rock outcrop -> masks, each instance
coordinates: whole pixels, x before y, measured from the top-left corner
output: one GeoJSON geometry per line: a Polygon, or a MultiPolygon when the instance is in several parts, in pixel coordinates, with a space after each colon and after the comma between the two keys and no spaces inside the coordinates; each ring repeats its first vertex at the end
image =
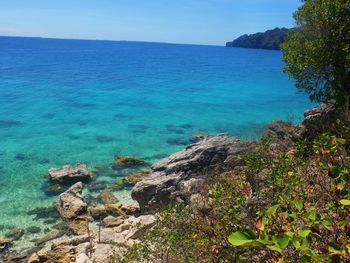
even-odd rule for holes
{"type": "Polygon", "coordinates": [[[320,105],[314,108],[306,110],[304,113],[304,119],[299,126],[304,128],[304,135],[313,137],[316,135],[330,130],[332,121],[334,121],[336,114],[336,108],[335,101],[331,101],[327,104],[321,103],[320,105]]]}
{"type": "MultiPolygon", "coordinates": [[[[240,141],[238,137],[232,137],[225,134],[221,134],[213,136],[196,136],[200,141],[187,147],[182,151],[174,154],[153,165],[150,174],[136,184],[132,190],[132,197],[138,202],[143,213],[149,213],[154,209],[166,204],[179,203],[187,204],[198,203],[195,205],[205,206],[205,189],[202,187],[215,179],[215,174],[236,168],[243,165],[241,156],[249,152],[257,146],[260,142],[248,141],[240,141]]],[[[277,152],[281,150],[292,150],[297,140],[304,137],[315,136],[328,128],[335,114],[335,104],[332,102],[328,104],[322,104],[315,108],[305,111],[305,118],[299,125],[295,125],[282,121],[273,121],[270,125],[265,135],[272,139],[269,150],[277,152]],[[320,125],[324,125],[324,130],[320,125]]]]}
{"type": "Polygon", "coordinates": [[[56,182],[70,182],[85,181],[91,179],[92,175],[92,174],[88,169],[86,164],[81,163],[76,166],[77,167],[73,167],[70,165],[66,165],[61,168],[52,168],[48,170],[49,178],[50,176],[51,181],[56,182]]]}
{"type": "Polygon", "coordinates": [[[83,184],[80,181],[72,186],[65,192],[61,194],[58,201],[54,203],[58,211],[63,219],[73,219],[87,212],[87,203],[83,200],[82,195],[83,184]]]}
{"type": "Polygon", "coordinates": [[[4,251],[9,248],[11,244],[11,240],[9,239],[4,238],[0,238],[0,253],[4,251]]]}
{"type": "Polygon", "coordinates": [[[100,263],[111,262],[111,256],[122,255],[126,247],[130,246],[135,243],[140,236],[144,231],[152,226],[155,220],[154,216],[150,215],[143,215],[138,217],[132,216],[125,218],[116,218],[110,217],[103,221],[103,226],[101,229],[97,224],[87,223],[89,230],[88,234],[81,234],[77,236],[58,238],[47,243],[45,245],[41,250],[32,254],[28,260],[29,263],[53,262],[54,263],[81,262],[93,262],[100,263]]]}
{"type": "Polygon", "coordinates": [[[164,159],[152,166],[152,172],[144,179],[136,184],[132,190],[132,196],[140,205],[141,211],[145,213],[162,205],[178,202],[188,204],[192,195],[201,192],[203,183],[214,178],[217,171],[224,171],[232,168],[236,166],[242,165],[241,155],[246,153],[257,145],[257,142],[242,141],[237,137],[232,137],[226,134],[218,134],[220,135],[204,137],[197,143],[189,145],[185,150],[174,154],[169,157],[164,159]]]}

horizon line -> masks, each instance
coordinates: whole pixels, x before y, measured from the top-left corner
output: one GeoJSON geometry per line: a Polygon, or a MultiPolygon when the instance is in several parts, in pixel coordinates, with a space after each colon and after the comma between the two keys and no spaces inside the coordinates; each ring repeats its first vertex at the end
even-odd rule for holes
{"type": "Polygon", "coordinates": [[[204,46],[208,46],[225,47],[225,42],[223,45],[213,44],[208,44],[190,43],[186,43],[166,42],[156,41],[136,40],[121,40],[101,39],[97,39],[77,38],[52,37],[32,36],[27,36],[7,35],[0,35],[0,38],[4,37],[13,38],[35,38],[40,39],[61,40],[82,41],[90,41],[111,42],[128,42],[149,43],[159,44],[180,45],[191,45],[204,46]]]}

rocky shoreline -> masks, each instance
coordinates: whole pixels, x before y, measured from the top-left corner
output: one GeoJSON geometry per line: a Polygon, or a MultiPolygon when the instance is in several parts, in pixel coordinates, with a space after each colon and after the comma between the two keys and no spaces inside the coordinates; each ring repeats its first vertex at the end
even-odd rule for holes
{"type": "MultiPolygon", "coordinates": [[[[17,252],[11,249],[14,240],[19,239],[23,234],[23,229],[14,230],[5,237],[0,239],[0,262],[28,262],[32,263],[47,262],[76,262],[83,263],[94,262],[98,263],[109,262],[110,257],[117,255],[121,256],[126,249],[136,242],[144,229],[151,227],[155,220],[154,211],[164,205],[179,203],[198,209],[205,209],[209,196],[205,186],[215,181],[215,175],[222,172],[243,168],[244,163],[240,157],[247,154],[256,148],[260,142],[256,141],[244,141],[226,134],[196,136],[197,142],[188,146],[183,150],[168,157],[151,166],[142,160],[130,157],[116,156],[113,165],[113,169],[136,167],[141,168],[124,178],[122,184],[133,186],[131,196],[139,205],[127,205],[120,203],[113,193],[104,188],[100,195],[101,205],[89,205],[83,193],[84,183],[90,181],[94,174],[83,164],[49,169],[48,173],[50,178],[52,188],[59,189],[68,185],[68,189],[60,194],[52,209],[48,208],[46,216],[54,209],[61,219],[60,223],[52,230],[37,240],[34,247],[25,251],[17,252]]],[[[316,108],[305,111],[305,119],[298,125],[294,125],[281,121],[273,121],[265,134],[272,138],[271,151],[282,148],[291,150],[295,141],[302,136],[312,136],[315,127],[320,130],[319,123],[327,127],[327,123],[335,109],[334,104],[322,105],[316,108]]]]}

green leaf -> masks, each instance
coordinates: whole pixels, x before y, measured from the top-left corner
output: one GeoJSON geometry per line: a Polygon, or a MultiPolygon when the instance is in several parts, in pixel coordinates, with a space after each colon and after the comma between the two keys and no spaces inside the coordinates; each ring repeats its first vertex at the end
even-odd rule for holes
{"type": "Polygon", "coordinates": [[[282,253],[282,249],[279,247],[275,245],[271,245],[273,246],[266,246],[271,250],[276,251],[282,253]]]}
{"type": "Polygon", "coordinates": [[[256,245],[260,245],[260,243],[256,242],[256,236],[251,233],[253,232],[249,231],[238,231],[236,232],[235,232],[230,235],[228,240],[232,245],[237,246],[245,246],[256,245]]]}
{"type": "Polygon", "coordinates": [[[346,140],[342,138],[337,138],[337,142],[340,144],[345,144],[346,142],[346,140]]]}
{"type": "Polygon", "coordinates": [[[303,256],[300,260],[301,263],[310,263],[311,262],[310,257],[306,256],[303,256]]]}
{"type": "Polygon", "coordinates": [[[299,232],[299,236],[303,237],[304,238],[308,236],[311,232],[311,230],[302,230],[299,232]]]}
{"type": "Polygon", "coordinates": [[[297,207],[298,211],[301,211],[303,207],[303,201],[301,200],[297,200],[294,202],[296,209],[297,207]]]}
{"type": "Polygon", "coordinates": [[[267,210],[267,214],[271,216],[275,214],[280,205],[276,204],[278,205],[275,205],[271,207],[267,210]]]}
{"type": "Polygon", "coordinates": [[[342,205],[346,206],[350,206],[350,200],[348,199],[343,199],[339,201],[342,205]]]}
{"type": "Polygon", "coordinates": [[[328,250],[331,256],[332,255],[340,255],[342,254],[342,250],[340,246],[333,242],[329,242],[331,243],[328,243],[328,250]]]}
{"type": "Polygon", "coordinates": [[[329,221],[325,221],[327,220],[321,222],[321,224],[328,230],[332,230],[332,223],[329,221]]]}
{"type": "Polygon", "coordinates": [[[286,248],[289,244],[291,238],[287,235],[285,234],[283,234],[279,236],[276,239],[277,243],[281,249],[282,249],[286,248]]]}

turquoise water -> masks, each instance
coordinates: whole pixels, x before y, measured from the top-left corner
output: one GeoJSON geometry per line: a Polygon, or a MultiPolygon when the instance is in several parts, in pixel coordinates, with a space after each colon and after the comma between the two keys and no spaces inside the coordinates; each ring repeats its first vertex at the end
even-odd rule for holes
{"type": "MultiPolygon", "coordinates": [[[[106,172],[95,175],[95,180],[107,183],[120,180],[121,174],[108,170],[115,154],[135,156],[153,162],[184,147],[194,133],[212,133],[227,132],[247,138],[255,138],[272,119],[300,119],[304,109],[311,107],[305,96],[297,93],[293,84],[281,71],[283,65],[280,51],[274,51],[203,46],[129,42],[55,40],[28,38],[0,38],[0,215],[0,230],[5,231],[13,227],[42,224],[32,220],[33,216],[26,214],[34,207],[50,206],[57,196],[46,192],[48,181],[46,176],[48,168],[61,166],[68,163],[85,162],[92,168],[104,166],[106,172]]],[[[115,192],[122,201],[130,201],[129,190],[115,192]]]]}

